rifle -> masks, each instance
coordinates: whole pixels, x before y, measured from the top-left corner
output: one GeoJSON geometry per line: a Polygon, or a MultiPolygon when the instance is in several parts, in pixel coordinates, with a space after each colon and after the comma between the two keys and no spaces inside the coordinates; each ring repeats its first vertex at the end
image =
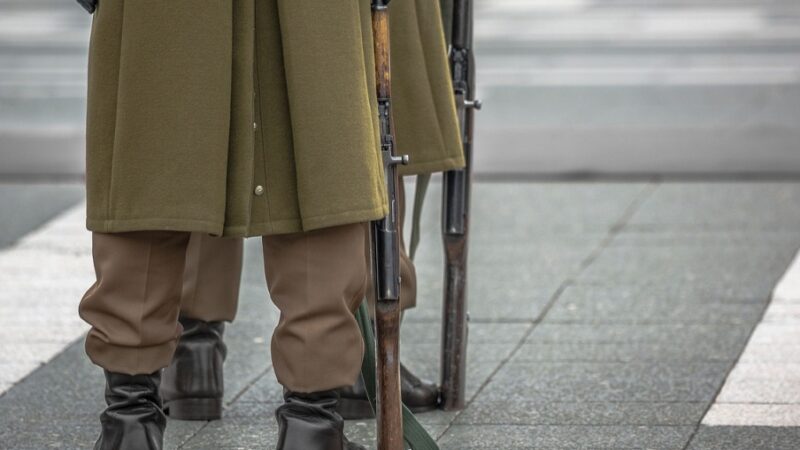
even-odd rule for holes
{"type": "Polygon", "coordinates": [[[387,188],[389,211],[386,217],[372,222],[371,235],[372,258],[376,295],[375,319],[377,338],[377,373],[378,407],[376,413],[377,420],[378,450],[403,450],[402,406],[400,384],[399,347],[400,313],[400,253],[398,204],[397,199],[398,187],[397,164],[408,164],[408,156],[394,156],[393,120],[391,110],[391,80],[388,0],[372,0],[372,26],[373,30],[378,108],[380,124],[381,151],[387,188]]]}
{"type": "Polygon", "coordinates": [[[481,101],[474,99],[475,85],[475,63],[473,49],[473,0],[453,0],[452,16],[451,43],[449,54],[449,59],[466,164],[464,169],[445,172],[443,179],[442,232],[445,255],[442,352],[441,359],[441,385],[442,407],[445,411],[462,409],[465,403],[466,351],[468,335],[467,282],[467,267],[469,216],[473,151],[472,144],[475,110],[481,109],[481,101]]]}
{"type": "Polygon", "coordinates": [[[94,13],[97,7],[98,1],[99,0],[77,0],[78,2],[86,11],[90,13],[94,13]]]}

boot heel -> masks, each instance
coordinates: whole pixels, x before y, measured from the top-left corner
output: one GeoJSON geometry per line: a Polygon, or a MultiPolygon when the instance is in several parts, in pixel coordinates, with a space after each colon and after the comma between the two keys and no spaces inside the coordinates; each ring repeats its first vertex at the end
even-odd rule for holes
{"type": "Polygon", "coordinates": [[[166,402],[165,407],[165,411],[170,419],[197,421],[202,421],[219,420],[222,416],[222,399],[206,399],[200,398],[190,399],[179,399],[166,402]]]}

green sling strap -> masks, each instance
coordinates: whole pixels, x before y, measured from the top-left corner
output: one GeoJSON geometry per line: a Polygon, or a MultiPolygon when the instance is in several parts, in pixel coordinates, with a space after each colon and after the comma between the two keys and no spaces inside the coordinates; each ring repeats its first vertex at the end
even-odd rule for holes
{"type": "MultiPolygon", "coordinates": [[[[366,302],[362,302],[356,314],[357,319],[365,344],[365,355],[363,360],[361,372],[366,389],[368,399],[373,411],[376,411],[376,385],[375,372],[376,368],[375,351],[375,340],[366,302]]],[[[406,446],[412,450],[439,450],[438,445],[425,429],[421,426],[409,409],[403,404],[402,418],[403,424],[403,433],[406,446]]]]}
{"type": "Polygon", "coordinates": [[[409,245],[409,255],[412,261],[414,258],[421,239],[421,219],[424,202],[428,187],[430,182],[431,176],[430,174],[422,174],[417,176],[411,226],[411,235],[409,245]]]}

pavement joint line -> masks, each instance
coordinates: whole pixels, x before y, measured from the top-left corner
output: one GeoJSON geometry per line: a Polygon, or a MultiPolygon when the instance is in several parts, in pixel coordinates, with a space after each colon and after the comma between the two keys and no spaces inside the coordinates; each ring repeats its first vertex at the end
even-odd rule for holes
{"type": "Polygon", "coordinates": [[[186,445],[206,428],[211,422],[212,421],[207,421],[202,424],[202,425],[183,441],[181,442],[177,445],[177,449],[183,449],[186,445]]]}
{"type": "Polygon", "coordinates": [[[611,243],[616,235],[620,232],[646,200],[657,190],[661,183],[653,182],[645,185],[639,193],[626,208],[618,220],[610,226],[606,234],[597,246],[589,254],[576,269],[570,273],[556,290],[538,317],[528,327],[521,338],[515,345],[507,357],[502,359],[467,402],[463,410],[457,412],[438,435],[436,441],[441,440],[454,425],[455,421],[470,407],[502,368],[519,352],[538,325],[542,322],[566,289],[588,268],[611,243]]]}
{"type": "MultiPolygon", "coordinates": [[[[231,400],[225,403],[225,408],[226,410],[233,406],[246,392],[274,369],[270,363],[267,368],[259,373],[254,377],[231,398],[231,400]]],[[[178,445],[178,449],[182,449],[187,445],[207,427],[213,421],[206,421],[196,430],[182,442],[178,445]]]]}
{"type": "Polygon", "coordinates": [[[241,389],[238,393],[234,395],[232,399],[225,404],[226,408],[230,407],[235,403],[253,386],[265,376],[273,370],[271,363],[266,369],[257,375],[241,389]]]}
{"type": "MultiPolygon", "coordinates": [[[[231,400],[225,403],[225,409],[227,410],[237,402],[244,394],[266,375],[272,371],[272,365],[270,364],[267,368],[259,373],[249,382],[235,394],[231,400]]],[[[200,427],[178,445],[178,449],[182,449],[187,445],[207,427],[213,421],[205,421],[200,427]]]]}

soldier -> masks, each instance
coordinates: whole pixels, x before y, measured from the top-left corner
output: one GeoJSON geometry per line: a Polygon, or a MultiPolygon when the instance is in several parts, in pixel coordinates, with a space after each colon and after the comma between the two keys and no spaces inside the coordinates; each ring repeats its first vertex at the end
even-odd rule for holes
{"type": "MultiPolygon", "coordinates": [[[[223,337],[224,321],[233,321],[236,314],[241,266],[241,240],[211,237],[200,234],[192,236],[186,263],[181,314],[184,331],[173,361],[163,375],[161,387],[166,409],[172,418],[184,420],[212,420],[221,417],[223,389],[222,363],[225,356],[223,337]]],[[[448,112],[453,102],[441,26],[437,2],[402,0],[392,4],[392,53],[396,62],[393,68],[393,82],[396,131],[400,154],[411,154],[411,164],[401,169],[406,175],[448,170],[459,167],[461,150],[457,126],[449,114],[437,115],[437,108],[448,112]],[[427,73],[419,72],[418,67],[427,67],[427,73]]],[[[433,383],[421,379],[401,365],[402,398],[405,404],[414,412],[430,411],[438,405],[438,387],[433,383]]],[[[361,419],[373,416],[362,381],[359,377],[355,385],[339,390],[340,400],[336,409],[346,419],[361,419]]],[[[416,306],[417,287],[415,267],[403,247],[401,251],[401,266],[402,280],[401,305],[404,311],[416,306]]],[[[404,191],[401,185],[400,212],[405,210],[404,191]]],[[[371,286],[367,291],[371,309],[375,301],[371,286]]]]}
{"type": "MultiPolygon", "coordinates": [[[[160,370],[170,364],[183,331],[178,320],[186,256],[194,232],[227,237],[262,236],[266,275],[271,297],[282,313],[272,341],[273,366],[279,382],[285,387],[285,403],[276,412],[280,430],[278,449],[362,448],[347,442],[336,407],[340,388],[354,384],[360,368],[364,347],[352,312],[366,293],[368,274],[365,239],[367,222],[386,215],[387,205],[378,145],[369,0],[328,3],[283,0],[215,2],[102,0],[94,19],[90,49],[87,143],[87,226],[93,233],[93,251],[97,280],[82,299],[79,313],[92,326],[85,343],[90,359],[105,370],[107,408],[101,416],[102,430],[95,449],[161,449],[165,424],[160,395],[160,370]]],[[[417,74],[409,84],[436,74],[440,55],[431,56],[418,47],[407,60],[397,60],[396,67],[417,74]]],[[[451,98],[441,104],[430,99],[426,110],[407,115],[406,123],[427,116],[456,127],[451,98]]],[[[442,136],[408,136],[398,135],[401,151],[442,136]]],[[[404,1],[412,19],[423,21],[428,2],[404,1]]],[[[402,101],[396,103],[398,131],[403,129],[402,101]]],[[[463,163],[459,147],[448,165],[457,167],[463,163]]],[[[431,161],[422,158],[414,170],[430,170],[431,161]]],[[[185,322],[189,334],[204,324],[185,322]]],[[[442,142],[434,142],[441,151],[453,150],[442,142]]],[[[403,98],[401,82],[394,89],[403,98]]]]}

